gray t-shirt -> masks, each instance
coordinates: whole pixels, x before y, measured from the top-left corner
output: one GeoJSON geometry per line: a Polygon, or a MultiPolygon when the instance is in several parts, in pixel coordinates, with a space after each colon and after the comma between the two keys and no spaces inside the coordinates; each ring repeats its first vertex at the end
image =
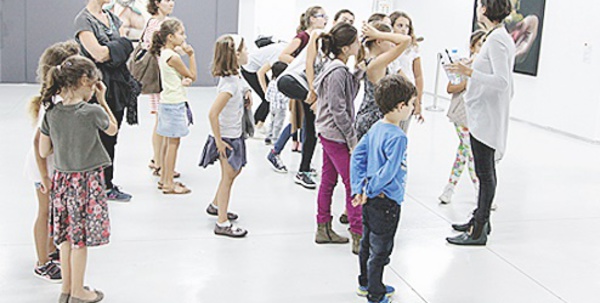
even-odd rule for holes
{"type": "Polygon", "coordinates": [[[111,165],[110,157],[104,148],[101,142],[98,130],[105,131],[109,126],[109,118],[107,113],[98,105],[81,102],[76,104],[66,106],[61,103],[56,104],[52,109],[48,111],[44,117],[40,130],[42,134],[49,136],[52,142],[54,153],[55,169],[62,172],[83,172],[111,165]]]}
{"type": "Polygon", "coordinates": [[[85,7],[76,17],[74,22],[75,28],[75,40],[81,45],[82,54],[89,58],[93,58],[91,56],[83,46],[79,38],[79,33],[86,31],[92,32],[98,41],[100,45],[105,45],[110,41],[120,38],[119,28],[122,26],[122,21],[115,15],[109,11],[105,10],[103,11],[108,15],[109,25],[111,26],[107,26],[90,13],[85,7]]]}
{"type": "Polygon", "coordinates": [[[234,75],[232,76],[220,77],[217,87],[217,93],[226,92],[232,96],[224,107],[219,116],[219,121],[221,137],[234,139],[242,137],[242,118],[244,111],[244,94],[250,89],[244,80],[238,75],[234,75]]]}

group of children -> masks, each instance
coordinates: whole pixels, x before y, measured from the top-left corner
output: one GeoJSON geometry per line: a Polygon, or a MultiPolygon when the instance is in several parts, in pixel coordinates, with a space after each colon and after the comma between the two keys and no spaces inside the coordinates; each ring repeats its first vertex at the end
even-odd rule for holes
{"type": "MultiPolygon", "coordinates": [[[[354,16],[348,9],[337,13],[334,28],[324,33],[328,18],[322,7],[310,7],[303,16],[297,35],[287,47],[273,48],[281,52],[276,62],[271,54],[255,73],[241,68],[250,62],[245,39],[235,34],[225,34],[216,40],[211,74],[219,79],[216,98],[209,111],[210,134],[201,153],[200,166],[205,167],[219,160],[221,178],[213,200],[205,211],[218,218],[213,233],[230,237],[245,237],[248,231],[231,223],[239,216],[228,211],[232,185],[247,163],[246,148],[242,124],[244,109],[252,106],[251,88],[245,80],[258,78],[249,84],[264,95],[272,120],[268,140],[278,142],[267,158],[277,171],[287,172],[278,155],[294,130],[292,123],[283,129],[287,109],[295,103],[302,113],[302,163],[295,181],[307,188],[317,188],[310,164],[318,137],[323,149],[323,161],[318,196],[316,243],[348,243],[350,239],[333,232],[331,210],[333,192],[340,175],[346,189],[345,221],[349,223],[353,253],[359,255],[360,272],[358,294],[368,297],[369,302],[387,302],[395,290],[381,282],[383,268],[388,262],[399,220],[406,185],[407,123],[414,114],[421,120],[420,99],[422,95],[422,76],[412,21],[405,13],[394,13],[390,17],[376,13],[362,27],[362,36],[353,24],[354,16]],[[365,89],[363,102],[356,113],[354,103],[363,79],[365,89]],[[270,69],[272,74],[271,83],[265,76],[270,69]],[[347,66],[352,57],[356,67],[347,66]]],[[[35,272],[49,280],[64,282],[59,302],[99,302],[104,293],[83,286],[87,247],[107,244],[111,234],[103,171],[111,162],[100,141],[99,132],[113,136],[119,129],[105,98],[106,89],[94,62],[77,54],[81,51],[76,43],[66,42],[50,46],[42,56],[38,73],[42,88],[39,96],[33,99],[31,112],[39,121],[35,136],[33,158],[37,166],[36,186],[41,207],[35,229],[38,263],[35,272]],[[55,246],[47,242],[49,233],[60,250],[60,258],[53,251],[55,246]],[[94,97],[98,104],[87,103],[94,97]]],[[[184,183],[174,181],[178,174],[175,170],[180,139],[188,134],[192,116],[185,87],[197,79],[197,70],[194,49],[186,43],[185,26],[175,18],[164,18],[154,26],[149,51],[158,58],[161,92],[151,98],[158,102],[155,132],[163,142],[151,164],[160,177],[158,188],[165,194],[186,194],[192,192],[184,183]],[[189,67],[181,59],[182,54],[189,56],[189,67]]],[[[452,92],[460,93],[462,85],[452,88],[452,92]]]]}

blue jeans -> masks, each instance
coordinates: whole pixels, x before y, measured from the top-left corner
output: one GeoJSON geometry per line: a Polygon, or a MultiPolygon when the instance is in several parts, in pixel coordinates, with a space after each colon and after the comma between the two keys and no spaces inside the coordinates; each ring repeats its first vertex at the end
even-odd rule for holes
{"type": "Polygon", "coordinates": [[[359,256],[360,269],[359,282],[359,286],[367,286],[369,294],[367,299],[371,302],[378,302],[382,300],[385,295],[386,290],[382,281],[383,269],[390,261],[389,257],[392,251],[394,243],[394,239],[400,219],[400,206],[392,199],[376,197],[369,199],[362,209],[363,221],[363,236],[359,256]]]}
{"type": "Polygon", "coordinates": [[[291,134],[291,129],[292,125],[288,124],[283,130],[279,136],[274,146],[274,148],[275,154],[279,155],[283,150],[288,141],[289,141],[290,137],[293,137],[294,141],[297,141],[297,132],[291,134]]]}

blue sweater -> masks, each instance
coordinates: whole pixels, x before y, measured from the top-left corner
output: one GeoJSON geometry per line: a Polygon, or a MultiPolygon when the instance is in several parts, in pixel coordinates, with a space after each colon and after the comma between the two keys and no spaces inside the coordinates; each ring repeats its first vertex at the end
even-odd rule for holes
{"type": "Polygon", "coordinates": [[[404,201],[407,170],[406,161],[407,137],[400,127],[380,121],[373,125],[366,135],[362,138],[352,153],[351,162],[351,179],[352,195],[366,193],[369,198],[373,198],[382,193],[389,198],[400,204],[404,201]]]}

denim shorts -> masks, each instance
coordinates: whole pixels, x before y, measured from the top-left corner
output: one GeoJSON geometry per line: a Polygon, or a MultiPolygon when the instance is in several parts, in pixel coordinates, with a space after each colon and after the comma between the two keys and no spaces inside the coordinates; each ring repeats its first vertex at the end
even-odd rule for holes
{"type": "Polygon", "coordinates": [[[163,103],[159,104],[158,113],[158,123],[156,133],[164,137],[175,138],[186,137],[189,133],[187,111],[185,102],[174,104],[169,104],[163,103]]]}

